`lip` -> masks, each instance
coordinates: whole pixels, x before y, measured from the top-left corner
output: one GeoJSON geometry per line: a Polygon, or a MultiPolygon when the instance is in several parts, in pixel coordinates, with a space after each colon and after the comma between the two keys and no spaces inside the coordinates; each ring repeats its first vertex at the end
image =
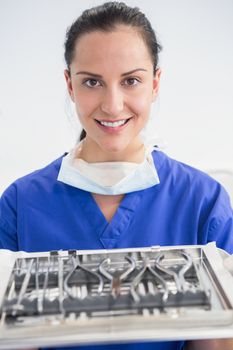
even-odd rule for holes
{"type": "Polygon", "coordinates": [[[133,117],[127,117],[129,118],[114,119],[113,120],[109,119],[95,119],[96,121],[101,122],[113,122],[111,123],[122,121],[128,120],[132,118],[133,117]]]}
{"type": "Polygon", "coordinates": [[[95,119],[96,123],[101,130],[105,132],[112,133],[116,133],[121,131],[129,124],[132,117],[128,117],[130,118],[115,119],[114,120],[106,119],[101,119],[99,120],[95,119]],[[103,125],[99,123],[101,122],[116,122],[123,121],[126,120],[128,121],[124,124],[116,127],[106,126],[103,125]]]}

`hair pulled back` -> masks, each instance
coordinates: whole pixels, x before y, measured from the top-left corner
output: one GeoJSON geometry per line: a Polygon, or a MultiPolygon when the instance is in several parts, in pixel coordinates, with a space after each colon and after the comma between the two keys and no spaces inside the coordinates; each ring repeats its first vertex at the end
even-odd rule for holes
{"type": "MultiPolygon", "coordinates": [[[[154,73],[155,74],[158,64],[158,55],[162,48],[158,42],[154,31],[147,17],[140,11],[138,7],[130,7],[122,2],[112,1],[114,2],[107,2],[101,5],[85,10],[73,23],[67,30],[66,35],[64,56],[68,71],[70,71],[70,66],[74,58],[76,44],[78,40],[82,35],[96,31],[110,32],[115,30],[118,25],[126,25],[135,28],[141,35],[148,49],[153,63],[154,73]]],[[[81,141],[86,135],[85,131],[83,130],[80,136],[81,141]]]]}

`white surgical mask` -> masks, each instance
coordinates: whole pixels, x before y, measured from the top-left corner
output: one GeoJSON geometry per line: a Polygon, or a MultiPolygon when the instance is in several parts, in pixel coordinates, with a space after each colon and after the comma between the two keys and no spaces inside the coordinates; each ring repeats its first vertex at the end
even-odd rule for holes
{"type": "Polygon", "coordinates": [[[159,183],[159,179],[153,160],[151,153],[153,149],[152,147],[146,148],[144,161],[140,164],[127,162],[109,162],[89,163],[79,158],[75,158],[76,149],[80,147],[80,143],[76,148],[63,158],[60,170],[58,176],[58,181],[60,181],[67,184],[92,193],[107,195],[112,195],[123,194],[145,189],[153,186],[159,183]]]}

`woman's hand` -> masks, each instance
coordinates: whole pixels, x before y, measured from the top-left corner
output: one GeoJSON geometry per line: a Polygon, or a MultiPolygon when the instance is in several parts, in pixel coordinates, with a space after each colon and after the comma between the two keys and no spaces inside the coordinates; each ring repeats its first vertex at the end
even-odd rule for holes
{"type": "Polygon", "coordinates": [[[233,350],[233,338],[228,338],[230,339],[217,339],[199,340],[189,341],[185,347],[185,350],[233,350]]]}

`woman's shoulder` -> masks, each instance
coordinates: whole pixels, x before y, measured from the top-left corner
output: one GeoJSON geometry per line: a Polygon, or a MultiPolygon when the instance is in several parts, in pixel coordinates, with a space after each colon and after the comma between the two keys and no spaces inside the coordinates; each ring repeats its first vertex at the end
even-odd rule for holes
{"type": "Polygon", "coordinates": [[[186,198],[186,202],[203,204],[203,206],[209,205],[214,206],[216,202],[222,203],[221,204],[222,211],[232,212],[229,195],[224,187],[216,180],[206,173],[194,167],[182,162],[178,161],[159,151],[157,151],[152,153],[160,182],[160,191],[167,193],[174,198],[186,198]]]}
{"type": "Polygon", "coordinates": [[[50,184],[50,185],[57,180],[57,178],[60,167],[62,161],[63,155],[45,166],[32,172],[21,177],[17,179],[6,188],[2,195],[2,197],[6,196],[7,195],[12,195],[19,192],[30,193],[35,187],[39,188],[41,186],[46,186],[46,184],[50,184]]]}
{"type": "Polygon", "coordinates": [[[162,198],[166,198],[166,204],[176,212],[180,217],[188,215],[190,219],[188,225],[195,221],[199,228],[199,242],[205,242],[214,240],[218,242],[218,246],[232,252],[233,214],[229,195],[225,189],[220,183],[204,172],[184,163],[171,158],[164,153],[160,152],[154,152],[153,157],[154,157],[155,165],[158,164],[158,173],[160,181],[160,189],[158,188],[162,198]]]}
{"type": "Polygon", "coordinates": [[[153,152],[153,157],[155,165],[161,180],[165,182],[165,179],[172,181],[176,186],[184,184],[188,185],[192,185],[192,187],[197,186],[211,186],[215,185],[216,186],[221,185],[209,175],[203,171],[192,166],[184,162],[175,159],[160,151],[153,152]]]}

